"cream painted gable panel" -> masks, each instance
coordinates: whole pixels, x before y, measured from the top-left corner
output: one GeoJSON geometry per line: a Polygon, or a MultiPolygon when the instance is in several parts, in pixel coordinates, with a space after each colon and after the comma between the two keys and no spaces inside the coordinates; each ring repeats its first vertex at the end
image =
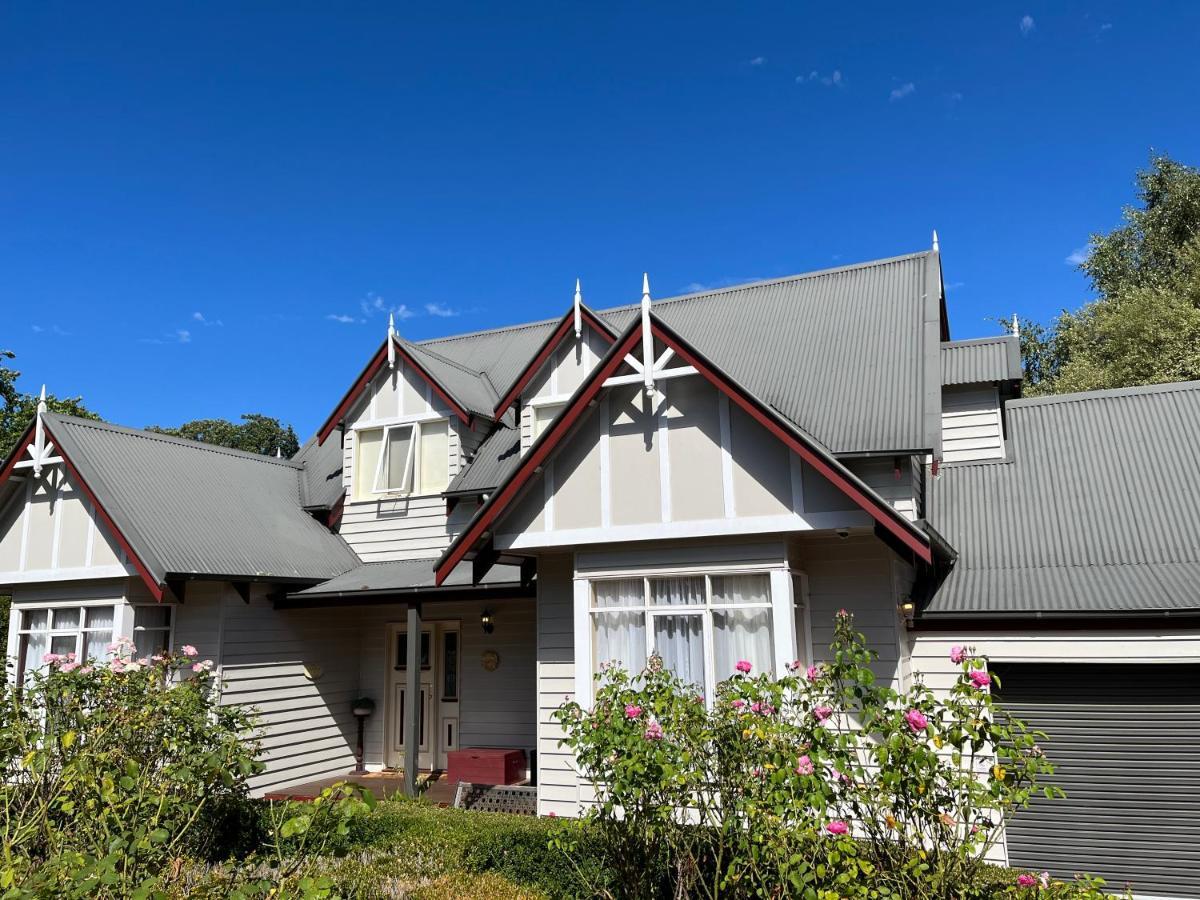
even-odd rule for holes
{"type": "Polygon", "coordinates": [[[569,334],[552,353],[550,357],[521,394],[521,451],[527,450],[544,426],[579,387],[607,351],[609,345],[605,339],[585,324],[580,338],[576,339],[573,333],[569,334]]]}
{"type": "MultiPolygon", "coordinates": [[[[868,515],[717,389],[697,375],[660,381],[657,393],[647,396],[640,384],[610,387],[583,415],[563,444],[556,448],[497,527],[496,546],[517,549],[621,541],[820,530],[870,525],[868,515]]],[[[911,464],[902,458],[900,479],[896,479],[893,458],[881,460],[853,460],[848,464],[900,511],[912,517],[916,508],[911,464]]]]}
{"type": "Polygon", "coordinates": [[[70,484],[61,468],[53,467],[40,479],[31,478],[19,485],[0,516],[0,582],[14,583],[78,578],[119,577],[132,573],[107,529],[95,519],[90,502],[70,484]]]}

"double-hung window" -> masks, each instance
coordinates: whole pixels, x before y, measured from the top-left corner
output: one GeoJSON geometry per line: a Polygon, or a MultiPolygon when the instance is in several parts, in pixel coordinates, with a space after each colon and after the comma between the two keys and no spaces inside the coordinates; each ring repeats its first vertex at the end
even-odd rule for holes
{"type": "Polygon", "coordinates": [[[716,684],[732,676],[738,661],[750,661],[755,672],[774,671],[771,580],[766,572],[728,574],[696,574],[596,579],[591,582],[590,609],[593,671],[605,663],[618,662],[634,674],[644,668],[651,655],[658,654],[665,667],[712,698],[716,684]]]}
{"type": "Polygon", "coordinates": [[[367,499],[383,494],[422,495],[442,493],[449,483],[449,424],[446,419],[389,424],[378,428],[361,429],[357,433],[356,498],[367,499]]]}
{"type": "Polygon", "coordinates": [[[105,660],[108,656],[108,645],[113,641],[115,618],[114,605],[87,606],[64,605],[50,608],[27,609],[22,611],[18,631],[19,644],[18,648],[19,680],[45,666],[43,659],[48,652],[64,656],[73,653],[76,660],[105,660]]]}

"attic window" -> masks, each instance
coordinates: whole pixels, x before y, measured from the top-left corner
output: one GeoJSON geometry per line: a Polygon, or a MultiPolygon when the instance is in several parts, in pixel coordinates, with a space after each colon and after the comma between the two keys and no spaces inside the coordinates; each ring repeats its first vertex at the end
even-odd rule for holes
{"type": "Polygon", "coordinates": [[[442,419],[392,424],[357,432],[358,449],[357,472],[355,479],[355,496],[359,499],[371,499],[382,494],[412,496],[442,493],[449,482],[450,446],[448,420],[442,419]]]}
{"type": "Polygon", "coordinates": [[[383,437],[383,447],[375,475],[372,490],[377,493],[386,492],[411,493],[414,459],[420,438],[421,423],[385,427],[383,437]]]}

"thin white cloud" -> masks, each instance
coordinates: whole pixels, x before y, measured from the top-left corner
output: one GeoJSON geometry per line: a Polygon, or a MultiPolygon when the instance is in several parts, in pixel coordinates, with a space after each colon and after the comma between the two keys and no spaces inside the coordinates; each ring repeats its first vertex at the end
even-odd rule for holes
{"type": "Polygon", "coordinates": [[[42,326],[35,324],[31,326],[33,331],[36,333],[41,333],[45,330],[42,326]]]}
{"type": "Polygon", "coordinates": [[[744,277],[731,277],[727,276],[708,282],[694,281],[684,285],[678,292],[684,294],[697,293],[716,290],[732,286],[766,280],[760,276],[744,277]]]}
{"type": "Polygon", "coordinates": [[[1089,251],[1090,247],[1086,245],[1076,249],[1064,259],[1065,263],[1072,266],[1077,266],[1088,260],[1089,251]]]}
{"type": "Polygon", "coordinates": [[[1026,14],[1020,20],[1019,25],[1020,33],[1025,37],[1035,30],[1036,26],[1035,22],[1032,16],[1026,14]]]}
{"type": "Polygon", "coordinates": [[[765,56],[758,56],[749,60],[749,65],[754,66],[761,66],[765,64],[767,60],[765,56]]]}
{"type": "Polygon", "coordinates": [[[398,319],[403,320],[411,318],[418,313],[404,304],[393,306],[387,304],[384,298],[372,292],[368,293],[359,303],[364,317],[371,317],[377,314],[392,314],[398,319]]]}
{"type": "Polygon", "coordinates": [[[176,329],[174,332],[168,333],[160,337],[156,337],[140,338],[141,343],[158,345],[175,344],[186,344],[191,342],[192,336],[190,331],[186,329],[176,329]]]}
{"type": "Polygon", "coordinates": [[[331,313],[326,316],[327,319],[340,323],[345,324],[355,323],[358,319],[352,315],[336,314],[331,313]]]}
{"type": "Polygon", "coordinates": [[[952,92],[947,95],[947,100],[952,104],[959,103],[964,99],[964,95],[960,92],[952,92]]]}
{"type": "Polygon", "coordinates": [[[455,317],[461,314],[459,310],[437,303],[426,303],[424,309],[430,315],[438,317],[455,317]]]}
{"type": "Polygon", "coordinates": [[[206,326],[223,326],[223,321],[219,319],[214,320],[206,318],[202,312],[197,311],[192,314],[192,320],[206,326]]]}
{"type": "Polygon", "coordinates": [[[1100,31],[1110,31],[1113,27],[1113,23],[1103,23],[1100,27],[1100,31]]]}
{"type": "Polygon", "coordinates": [[[915,84],[912,82],[907,82],[894,89],[890,92],[890,101],[895,102],[903,99],[909,96],[915,92],[915,84]]]}
{"type": "Polygon", "coordinates": [[[819,83],[827,87],[836,87],[840,88],[845,86],[844,76],[840,69],[835,69],[831,73],[824,75],[815,70],[809,72],[808,75],[800,75],[795,78],[796,82],[801,84],[806,83],[819,83]]]}
{"type": "Polygon", "coordinates": [[[178,343],[189,343],[191,340],[191,334],[189,330],[183,329],[177,329],[175,333],[177,338],[178,343]]]}

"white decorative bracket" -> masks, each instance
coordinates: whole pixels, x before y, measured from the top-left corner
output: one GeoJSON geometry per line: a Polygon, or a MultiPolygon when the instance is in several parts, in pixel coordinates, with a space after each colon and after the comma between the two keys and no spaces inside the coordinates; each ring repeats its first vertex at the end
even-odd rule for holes
{"type": "Polygon", "coordinates": [[[581,337],[582,329],[582,322],[581,307],[582,303],[581,284],[580,279],[577,278],[575,289],[573,311],[574,309],[574,333],[577,340],[581,337]]]}
{"type": "Polygon", "coordinates": [[[394,314],[389,313],[388,327],[387,346],[388,361],[389,369],[395,370],[395,343],[396,333],[394,325],[394,314]]]}
{"type": "Polygon", "coordinates": [[[636,374],[616,376],[606,379],[603,386],[607,387],[641,383],[647,394],[655,393],[657,381],[678,377],[697,374],[697,370],[691,366],[679,366],[672,368],[667,368],[668,363],[675,357],[675,351],[668,347],[656,360],[653,355],[654,343],[650,320],[650,294],[647,274],[643,276],[643,294],[641,304],[642,359],[638,360],[631,354],[626,354],[624,362],[632,368],[636,374]]]}
{"type": "Polygon", "coordinates": [[[47,410],[45,385],[42,385],[36,412],[34,428],[34,440],[28,445],[27,450],[30,459],[20,461],[14,464],[14,469],[31,468],[35,477],[40,477],[44,467],[63,462],[63,458],[54,456],[55,446],[53,442],[46,439],[46,432],[43,418],[47,410]]]}

